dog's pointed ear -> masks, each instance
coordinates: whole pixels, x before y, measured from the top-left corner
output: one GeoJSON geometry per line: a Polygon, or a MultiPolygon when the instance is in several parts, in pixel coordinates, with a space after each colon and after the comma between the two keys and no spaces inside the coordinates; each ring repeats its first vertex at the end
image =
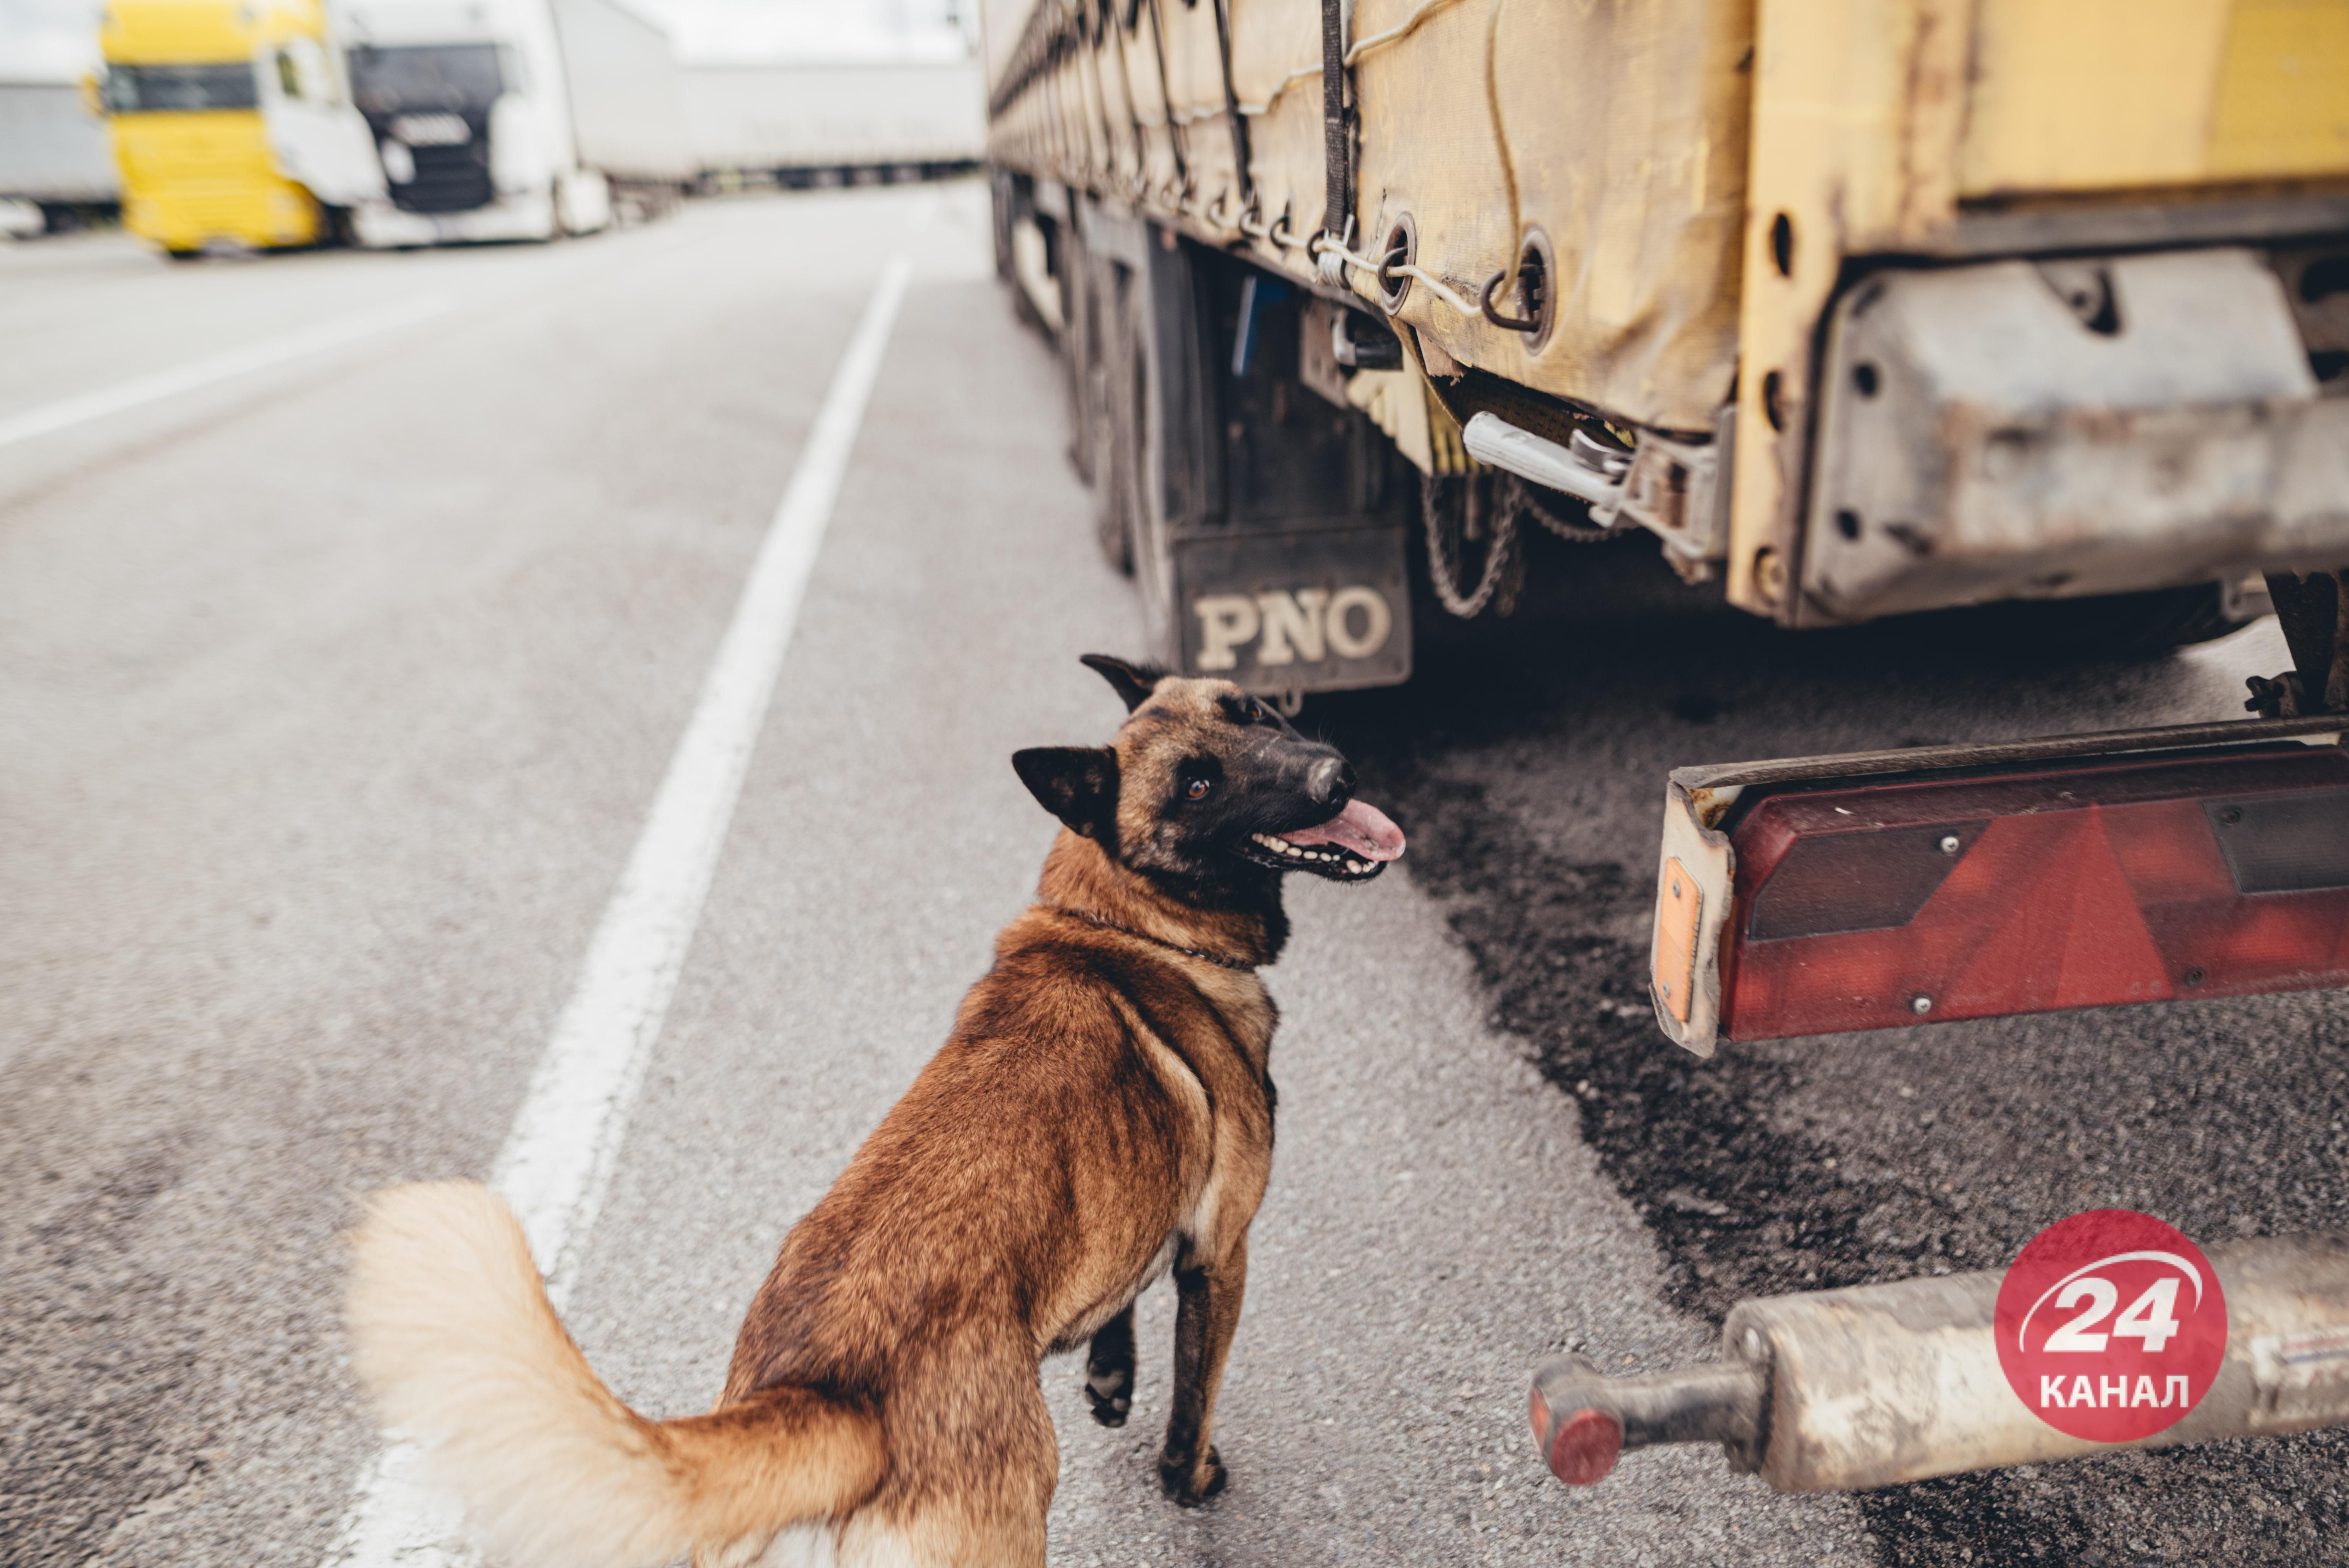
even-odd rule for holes
{"type": "Polygon", "coordinates": [[[1036,748],[1015,752],[1012,762],[1022,781],[1041,804],[1068,827],[1088,836],[1102,840],[1114,822],[1120,774],[1115,751],[1106,748],[1036,748]]]}
{"type": "Polygon", "coordinates": [[[1116,691],[1131,714],[1153,695],[1157,684],[1168,672],[1154,665],[1133,665],[1107,655],[1090,654],[1081,656],[1081,662],[1102,676],[1116,691]]]}

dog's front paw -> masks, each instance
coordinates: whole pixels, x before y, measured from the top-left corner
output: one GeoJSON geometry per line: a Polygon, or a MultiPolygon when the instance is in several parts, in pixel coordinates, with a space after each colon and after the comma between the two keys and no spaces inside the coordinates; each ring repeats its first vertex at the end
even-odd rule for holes
{"type": "Polygon", "coordinates": [[[1201,1458],[1187,1463],[1171,1457],[1162,1457],[1159,1467],[1162,1487],[1169,1498],[1181,1506],[1195,1507],[1219,1493],[1227,1482],[1227,1473],[1216,1451],[1211,1445],[1201,1458]]]}
{"type": "Polygon", "coordinates": [[[1135,1375],[1131,1364],[1121,1367],[1089,1367],[1085,1387],[1085,1393],[1093,1418],[1102,1426],[1114,1429],[1124,1425],[1131,1408],[1135,1375]]]}

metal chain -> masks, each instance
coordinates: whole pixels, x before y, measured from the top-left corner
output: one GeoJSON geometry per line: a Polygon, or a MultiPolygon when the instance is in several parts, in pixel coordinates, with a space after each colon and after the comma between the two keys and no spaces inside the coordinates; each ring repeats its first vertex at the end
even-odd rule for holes
{"type": "MultiPolygon", "coordinates": [[[[1535,488],[1510,473],[1491,474],[1489,537],[1480,578],[1473,592],[1462,593],[1457,547],[1447,542],[1450,529],[1444,480],[1433,475],[1422,476],[1422,497],[1431,583],[1441,603],[1452,614],[1465,619],[1477,617],[1490,605],[1503,617],[1513,613],[1523,583],[1522,520],[1529,516],[1556,536],[1574,543],[1600,543],[1621,536],[1618,531],[1558,517],[1535,498],[1535,488]]],[[[1462,477],[1462,535],[1466,535],[1466,510],[1474,504],[1473,488],[1481,477],[1474,474],[1462,477]]]]}
{"type": "Polygon", "coordinates": [[[1512,474],[1502,474],[1496,480],[1496,488],[1506,487],[1509,497],[1507,507],[1521,516],[1529,514],[1553,535],[1575,543],[1600,543],[1621,536],[1619,531],[1590,522],[1576,522],[1551,513],[1535,496],[1535,487],[1512,474]]]}
{"type": "MultiPolygon", "coordinates": [[[[1495,508],[1480,581],[1474,592],[1464,595],[1460,592],[1458,565],[1445,546],[1444,481],[1434,475],[1423,475],[1422,496],[1431,582],[1440,602],[1448,612],[1463,619],[1475,618],[1498,597],[1498,614],[1505,615],[1513,611],[1521,582],[1516,510],[1495,508]]],[[[1477,482],[1475,475],[1463,478],[1463,514],[1473,500],[1468,490],[1477,482]]]]}

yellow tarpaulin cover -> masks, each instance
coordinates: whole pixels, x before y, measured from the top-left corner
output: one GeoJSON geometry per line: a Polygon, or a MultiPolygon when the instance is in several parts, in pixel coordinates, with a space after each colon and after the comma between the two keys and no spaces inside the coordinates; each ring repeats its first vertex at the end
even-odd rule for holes
{"type": "MultiPolygon", "coordinates": [[[[1468,303],[1537,232],[1555,259],[1552,327],[1540,343],[1453,308],[1433,287],[1413,285],[1399,313],[1440,356],[1638,426],[1705,432],[1735,380],[1748,201],[1764,227],[1805,190],[1836,192],[1826,211],[1793,213],[1803,244],[1780,270],[1832,278],[1839,257],[1884,251],[1961,254],[1968,215],[2024,201],[2191,201],[2225,186],[2349,179],[2349,0],[1765,0],[1764,47],[1817,57],[1759,62],[1804,91],[1761,106],[1761,119],[1805,131],[1762,139],[1763,154],[1800,167],[1747,169],[1756,103],[1757,0],[1356,0],[1346,51],[1359,112],[1354,249],[1369,256],[1407,219],[1416,263],[1468,303]]],[[[1326,202],[1319,0],[988,0],[996,156],[1154,213],[1303,279],[1326,202]]],[[[1799,288],[1756,309],[1795,312],[1778,336],[1806,338],[1823,297],[1799,288]]]]}

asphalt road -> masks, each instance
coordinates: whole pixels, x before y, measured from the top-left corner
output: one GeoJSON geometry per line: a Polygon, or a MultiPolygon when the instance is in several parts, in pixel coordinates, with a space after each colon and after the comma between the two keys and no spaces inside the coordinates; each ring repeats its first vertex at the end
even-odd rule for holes
{"type": "MultiPolygon", "coordinates": [[[[281,357],[0,446],[0,1562],[318,1566],[330,1561],[375,1441],[341,1361],[338,1238],[372,1187],[489,1170],[563,1006],[852,330],[888,256],[916,264],[722,854],[568,1305],[571,1327],[617,1391],[655,1415],[705,1408],[772,1248],[926,1058],[1031,881],[1052,829],[1007,765],[1015,748],[1104,737],[1118,709],[1076,654],[1134,645],[1136,604],[1090,549],[1087,500],[1065,465],[1057,370],[989,276],[983,191],[967,184],[698,204],[675,222],[554,247],[167,264],[106,237],[0,250],[0,425],[266,344],[281,357]]],[[[1064,1563],[2329,1563],[2349,1539],[2349,1444],[2326,1436],[2113,1459],[1845,1498],[1780,1498],[1698,1450],[1633,1453],[1604,1486],[1569,1494],[1539,1468],[1522,1425],[1526,1371],[1568,1343],[1627,1368],[1692,1359],[1739,1295],[1996,1263],[2062,1212],[2118,1200],[2209,1239],[2345,1222],[2344,1007],[2323,995],[1952,1026],[1681,1057],[1632,1008],[1661,773],[1685,762],[2229,715],[2244,675],[2282,667],[2273,626],[2134,668],[1983,659],[1978,639],[1909,632],[1805,640],[1702,616],[1618,624],[1533,611],[1428,654],[1420,683],[1309,708],[1414,839],[1404,867],[1369,888],[1297,887],[1297,941],[1277,970],[1281,1141],[1217,1428],[1231,1489],[1195,1512],[1162,1501],[1150,1460],[1165,1408],[1171,1293],[1145,1296],[1136,1418],[1114,1433],[1084,1418],[1073,1360],[1044,1368],[1063,1450],[1051,1551],[1064,1563]]],[[[1671,600],[1644,552],[1540,552],[1534,568],[1671,600]]]]}

